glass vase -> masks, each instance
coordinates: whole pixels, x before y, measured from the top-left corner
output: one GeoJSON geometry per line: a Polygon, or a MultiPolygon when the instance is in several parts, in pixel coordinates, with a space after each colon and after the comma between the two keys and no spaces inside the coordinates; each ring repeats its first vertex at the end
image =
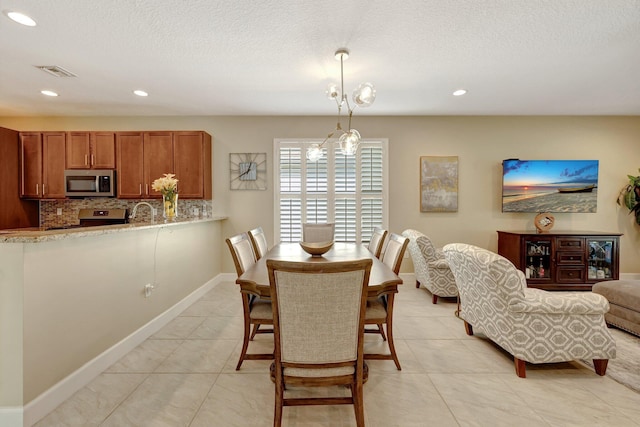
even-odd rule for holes
{"type": "Polygon", "coordinates": [[[177,216],[178,212],[177,204],[178,200],[178,193],[173,193],[175,194],[163,195],[163,216],[166,221],[174,221],[177,216]]]}

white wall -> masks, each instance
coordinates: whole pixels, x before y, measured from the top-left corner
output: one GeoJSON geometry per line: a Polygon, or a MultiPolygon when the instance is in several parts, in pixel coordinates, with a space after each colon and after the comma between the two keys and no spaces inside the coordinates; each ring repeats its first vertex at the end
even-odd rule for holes
{"type": "Polygon", "coordinates": [[[0,407],[21,406],[30,402],[42,393],[167,310],[221,273],[221,246],[217,244],[222,238],[220,221],[205,221],[123,231],[118,233],[77,237],[34,243],[0,243],[0,315],[3,322],[2,331],[0,407]],[[149,298],[144,296],[144,286],[149,283],[156,286],[149,298]]]}
{"type": "MultiPolygon", "coordinates": [[[[537,159],[598,159],[600,163],[597,214],[556,214],[556,230],[581,230],[619,232],[624,234],[621,240],[621,272],[626,273],[640,273],[640,231],[626,211],[615,204],[617,194],[627,181],[626,174],[637,174],[640,166],[640,117],[452,117],[424,116],[380,117],[355,115],[353,125],[366,138],[388,138],[390,157],[390,229],[397,233],[407,228],[416,228],[429,235],[438,246],[451,242],[467,242],[493,250],[497,249],[497,230],[533,230],[533,214],[502,213],[500,201],[501,191],[501,160],[508,158],[537,159]],[[459,210],[455,213],[421,213],[419,207],[419,157],[427,155],[459,155],[459,210]]],[[[327,134],[335,125],[333,117],[284,117],[216,116],[212,117],[120,117],[0,118],[0,125],[19,130],[205,130],[213,136],[214,208],[230,217],[223,228],[223,238],[262,225],[271,243],[273,239],[273,139],[319,137],[327,134]],[[267,152],[269,181],[267,191],[229,191],[228,156],[229,152],[267,152]]],[[[234,272],[233,264],[227,250],[223,248],[223,271],[234,272]]],[[[406,260],[401,271],[411,271],[410,260],[406,260]]]]}

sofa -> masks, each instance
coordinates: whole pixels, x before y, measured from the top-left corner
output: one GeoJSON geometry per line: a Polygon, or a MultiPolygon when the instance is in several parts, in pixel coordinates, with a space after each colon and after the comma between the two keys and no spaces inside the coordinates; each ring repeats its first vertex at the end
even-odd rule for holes
{"type": "Polygon", "coordinates": [[[408,250],[414,266],[416,281],[416,287],[424,286],[432,295],[432,303],[436,304],[439,297],[456,297],[458,293],[454,277],[444,256],[442,250],[436,249],[429,238],[418,230],[408,229],[401,234],[409,239],[408,250]]]}
{"type": "Polygon", "coordinates": [[[593,285],[592,291],[603,296],[609,301],[610,307],[610,311],[605,314],[605,320],[607,324],[622,329],[635,335],[640,336],[640,280],[612,280],[597,283],[593,285]]]}
{"type": "Polygon", "coordinates": [[[472,336],[475,329],[483,332],[488,338],[513,355],[516,373],[521,378],[526,377],[525,362],[537,364],[592,358],[597,375],[605,375],[608,360],[616,357],[616,345],[605,323],[604,315],[609,311],[609,303],[603,296],[589,292],[566,292],[556,293],[527,287],[525,276],[506,258],[485,249],[462,243],[452,243],[442,248],[455,277],[460,294],[460,316],[464,321],[467,334],[472,336]]]}

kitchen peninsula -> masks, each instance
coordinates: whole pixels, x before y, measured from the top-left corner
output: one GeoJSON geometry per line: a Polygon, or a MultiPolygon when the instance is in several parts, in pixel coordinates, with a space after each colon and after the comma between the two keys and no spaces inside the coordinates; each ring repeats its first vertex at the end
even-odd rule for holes
{"type": "Polygon", "coordinates": [[[140,223],[45,231],[37,228],[0,231],[0,347],[0,406],[24,409],[25,422],[49,411],[80,387],[165,324],[213,285],[213,279],[221,273],[221,246],[213,243],[222,241],[222,215],[208,218],[190,219],[167,223],[140,223]]]}

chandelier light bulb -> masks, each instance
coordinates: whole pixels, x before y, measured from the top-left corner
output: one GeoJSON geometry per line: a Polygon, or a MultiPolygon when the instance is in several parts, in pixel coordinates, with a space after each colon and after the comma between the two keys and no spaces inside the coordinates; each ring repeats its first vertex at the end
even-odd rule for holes
{"type": "Polygon", "coordinates": [[[367,107],[373,104],[376,96],[376,90],[372,83],[367,82],[359,85],[357,89],[354,90],[353,95],[353,100],[358,106],[363,107],[367,107]]]}
{"type": "Polygon", "coordinates": [[[315,162],[319,161],[322,157],[322,150],[319,145],[320,144],[312,144],[307,150],[306,156],[309,161],[311,162],[315,162]]]}
{"type": "Polygon", "coordinates": [[[361,139],[360,133],[355,129],[350,129],[349,131],[344,133],[338,140],[339,146],[341,150],[344,155],[355,155],[361,139]]]}
{"type": "Polygon", "coordinates": [[[327,87],[326,94],[329,99],[335,99],[340,97],[340,92],[337,84],[333,83],[330,83],[327,87]]]}

